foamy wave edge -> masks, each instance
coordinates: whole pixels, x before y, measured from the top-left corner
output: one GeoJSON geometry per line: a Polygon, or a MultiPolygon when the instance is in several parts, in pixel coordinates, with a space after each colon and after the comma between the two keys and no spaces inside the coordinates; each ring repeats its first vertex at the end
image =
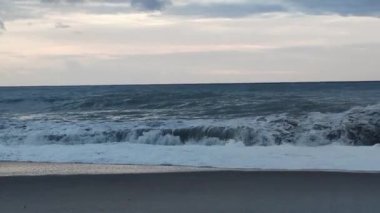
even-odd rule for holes
{"type": "Polygon", "coordinates": [[[135,121],[127,122],[94,121],[90,119],[82,121],[59,121],[40,118],[36,119],[32,116],[28,118],[23,117],[7,122],[0,126],[0,144],[7,146],[30,145],[51,145],[55,144],[64,145],[96,144],[111,143],[125,143],[163,145],[224,145],[232,143],[239,143],[249,146],[259,145],[266,146],[287,144],[307,146],[316,146],[332,144],[349,145],[374,145],[380,142],[380,104],[363,107],[357,107],[341,113],[322,113],[316,112],[303,115],[295,115],[281,114],[225,120],[166,120],[158,122],[135,121]]]}

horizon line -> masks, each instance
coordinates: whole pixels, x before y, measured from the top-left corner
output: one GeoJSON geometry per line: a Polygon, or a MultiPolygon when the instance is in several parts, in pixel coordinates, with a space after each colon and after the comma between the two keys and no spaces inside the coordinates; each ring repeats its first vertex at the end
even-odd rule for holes
{"type": "Polygon", "coordinates": [[[289,84],[318,83],[380,83],[380,80],[350,80],[346,81],[342,80],[343,81],[336,80],[338,81],[331,81],[327,80],[325,81],[282,81],[274,82],[276,81],[270,82],[215,82],[210,82],[178,83],[133,83],[117,84],[119,83],[111,84],[80,84],[74,85],[76,84],[48,85],[4,85],[0,85],[0,88],[23,87],[84,87],[111,86],[164,86],[187,85],[226,85],[249,84],[289,84]]]}

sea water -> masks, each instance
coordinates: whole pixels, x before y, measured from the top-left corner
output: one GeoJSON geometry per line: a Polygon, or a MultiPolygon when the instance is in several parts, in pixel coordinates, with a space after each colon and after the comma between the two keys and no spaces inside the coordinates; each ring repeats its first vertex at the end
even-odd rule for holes
{"type": "Polygon", "coordinates": [[[380,170],[380,148],[376,144],[380,143],[380,82],[360,82],[324,83],[315,83],[220,84],[178,85],[81,86],[53,87],[0,87],[0,160],[25,161],[150,164],[165,164],[199,166],[211,166],[231,168],[319,169],[353,169],[380,170]],[[359,163],[368,161],[366,167],[359,163]]]}

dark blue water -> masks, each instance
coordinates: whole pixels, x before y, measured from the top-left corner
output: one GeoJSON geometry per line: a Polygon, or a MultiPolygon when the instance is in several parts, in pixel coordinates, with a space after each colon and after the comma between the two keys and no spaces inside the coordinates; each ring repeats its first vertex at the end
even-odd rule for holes
{"type": "Polygon", "coordinates": [[[35,144],[57,143],[67,144],[126,142],[165,145],[178,145],[190,143],[212,145],[238,141],[248,145],[274,145],[287,143],[307,145],[322,145],[336,143],[347,145],[372,145],[380,142],[380,82],[349,82],[345,83],[291,83],[269,84],[215,84],[193,85],[152,85],[130,86],[84,86],[62,87],[0,87],[0,143],[9,145],[30,143],[35,144]]]}

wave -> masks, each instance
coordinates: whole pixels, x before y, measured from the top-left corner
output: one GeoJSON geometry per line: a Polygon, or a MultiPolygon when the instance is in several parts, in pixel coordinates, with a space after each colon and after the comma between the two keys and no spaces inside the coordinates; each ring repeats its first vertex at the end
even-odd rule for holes
{"type": "Polygon", "coordinates": [[[106,120],[78,119],[68,118],[66,114],[36,115],[27,117],[23,116],[3,120],[0,124],[0,144],[7,145],[13,145],[30,144],[34,145],[49,144],[62,144],[66,145],[122,142],[161,145],[181,145],[188,144],[211,145],[224,145],[230,143],[242,143],[246,146],[266,146],[286,144],[291,144],[309,146],[317,146],[335,143],[345,145],[372,145],[380,143],[380,105],[373,105],[365,107],[356,107],[341,113],[323,113],[317,112],[300,115],[281,114],[241,118],[237,119],[187,120],[136,121],[104,119],[106,120]]]}
{"type": "Polygon", "coordinates": [[[339,146],[333,145],[313,147],[287,145],[263,147],[256,146],[248,147],[244,146],[239,143],[225,146],[203,146],[197,145],[175,146],[159,146],[142,144],[120,143],[108,143],[106,144],[87,144],[71,146],[56,144],[52,145],[32,146],[28,145],[12,146],[5,146],[0,144],[0,160],[7,161],[19,161],[73,163],[120,164],[173,165],[193,166],[202,167],[212,167],[238,169],[281,170],[311,170],[366,171],[380,171],[380,164],[375,162],[380,162],[380,146],[363,146],[359,147],[349,146],[339,146]]]}
{"type": "Polygon", "coordinates": [[[164,119],[194,119],[198,118],[207,119],[233,119],[251,116],[265,116],[282,113],[297,114],[306,114],[311,112],[334,113],[344,112],[355,106],[364,106],[377,103],[380,98],[380,82],[363,82],[361,83],[332,83],[326,84],[322,83],[284,84],[247,84],[225,85],[177,85],[111,86],[55,87],[0,88],[0,115],[19,113],[29,114],[36,113],[62,113],[75,112],[79,113],[99,111],[111,111],[123,113],[130,111],[129,117],[138,119],[142,117],[146,118],[154,116],[164,119]]]}

